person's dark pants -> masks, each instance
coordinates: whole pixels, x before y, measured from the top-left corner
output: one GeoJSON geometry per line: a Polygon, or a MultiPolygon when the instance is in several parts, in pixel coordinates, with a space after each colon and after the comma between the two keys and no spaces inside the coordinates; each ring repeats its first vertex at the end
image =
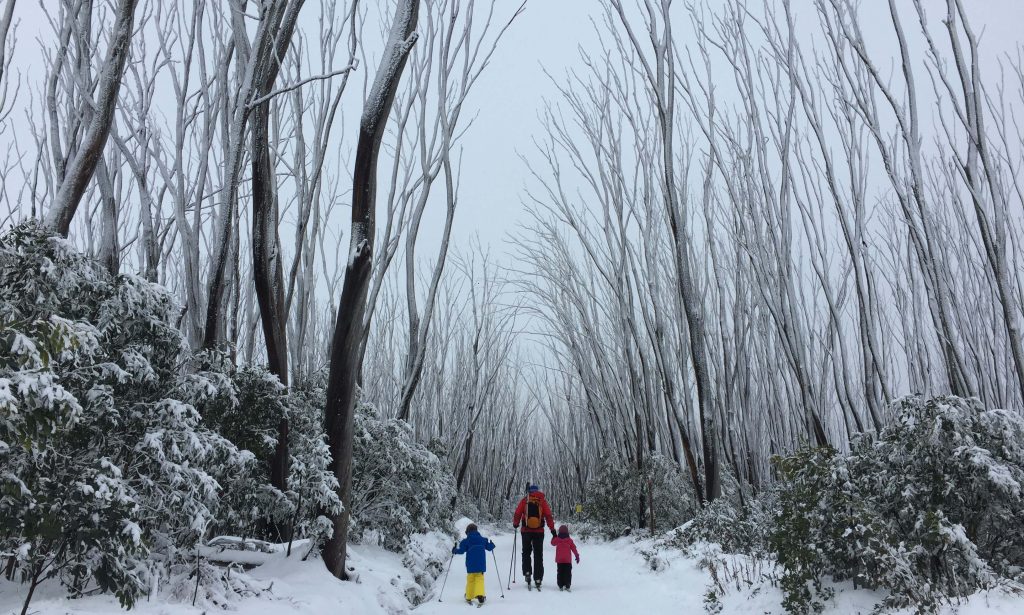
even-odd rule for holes
{"type": "Polygon", "coordinates": [[[572,563],[557,563],[557,584],[559,588],[570,588],[572,580],[572,563]]]}
{"type": "Polygon", "coordinates": [[[522,572],[524,576],[533,574],[533,581],[542,581],[544,574],[544,569],[542,557],[545,534],[542,532],[522,532],[521,535],[523,544],[522,549],[522,572]],[[532,567],[531,564],[531,553],[532,555],[532,567]]]}

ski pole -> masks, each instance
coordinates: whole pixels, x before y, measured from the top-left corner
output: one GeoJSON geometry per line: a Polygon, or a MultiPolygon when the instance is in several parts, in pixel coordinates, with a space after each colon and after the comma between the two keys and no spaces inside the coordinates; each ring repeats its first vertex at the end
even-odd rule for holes
{"type": "Polygon", "coordinates": [[[438,602],[442,602],[442,597],[444,588],[446,585],[447,579],[455,556],[454,552],[451,556],[449,563],[439,594],[438,602]]]}
{"type": "Polygon", "coordinates": [[[511,589],[511,584],[515,583],[514,571],[515,567],[515,563],[516,547],[518,535],[518,531],[516,531],[514,535],[514,539],[511,559],[510,564],[509,580],[508,589],[511,589]]]}
{"type": "Polygon", "coordinates": [[[502,598],[505,599],[504,591],[500,587],[500,573],[494,551],[491,551],[495,569],[495,573],[498,578],[499,582],[499,590],[502,598]]]}

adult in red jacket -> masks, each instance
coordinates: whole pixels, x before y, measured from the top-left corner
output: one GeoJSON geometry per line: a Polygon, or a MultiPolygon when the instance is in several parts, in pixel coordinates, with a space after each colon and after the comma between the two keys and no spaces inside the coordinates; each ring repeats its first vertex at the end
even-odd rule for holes
{"type": "Polygon", "coordinates": [[[520,529],[523,543],[522,550],[522,573],[529,588],[531,580],[539,590],[544,574],[543,558],[544,530],[544,524],[548,526],[553,538],[555,534],[555,527],[551,510],[543,494],[535,484],[528,487],[528,495],[521,499],[514,513],[513,526],[520,529]]]}

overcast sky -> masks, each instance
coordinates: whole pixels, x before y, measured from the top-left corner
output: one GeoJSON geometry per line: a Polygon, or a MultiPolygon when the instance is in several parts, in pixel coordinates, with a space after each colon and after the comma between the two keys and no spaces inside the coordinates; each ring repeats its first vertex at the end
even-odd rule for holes
{"type": "MultiPolygon", "coordinates": [[[[543,69],[556,76],[581,65],[579,49],[594,50],[598,41],[592,21],[602,18],[599,0],[529,0],[525,11],[506,36],[493,62],[472,95],[470,107],[479,109],[479,115],[463,145],[466,151],[463,169],[462,199],[454,233],[462,238],[477,232],[486,241],[497,245],[506,233],[525,220],[523,186],[529,182],[528,172],[516,152],[529,156],[533,153],[532,139],[540,135],[542,128],[537,114],[545,98],[557,102],[558,94],[543,69]]],[[[989,61],[1003,54],[1014,51],[1023,40],[1024,0],[967,0],[972,25],[981,36],[983,52],[989,61]]],[[[864,20],[866,29],[875,23],[882,34],[877,41],[880,49],[895,51],[889,40],[891,26],[887,27],[888,3],[884,0],[863,0],[862,7],[868,14],[877,13],[877,18],[864,20]]],[[[813,19],[812,0],[793,0],[794,12],[813,19]]],[[[945,11],[945,0],[926,0],[925,5],[936,18],[945,11]]],[[[501,5],[518,6],[518,0],[497,0],[501,5]]],[[[897,0],[911,10],[911,0],[897,0]]],[[[717,1],[710,0],[709,6],[714,7],[717,1]]]]}
{"type": "MultiPolygon", "coordinates": [[[[510,29],[469,100],[468,109],[478,111],[477,119],[462,143],[464,157],[460,201],[454,232],[458,244],[475,234],[501,252],[502,239],[524,220],[524,187],[529,181],[528,172],[518,155],[532,156],[534,150],[533,139],[542,133],[538,113],[545,99],[557,101],[558,94],[543,69],[558,77],[581,65],[579,48],[594,50],[598,41],[593,21],[600,20],[602,8],[599,0],[528,0],[526,10],[510,29]]],[[[973,27],[981,34],[983,50],[989,60],[1016,49],[1021,40],[1021,26],[1024,22],[1024,0],[967,0],[973,27]]],[[[16,7],[16,19],[21,21],[14,65],[31,77],[37,73],[39,60],[37,36],[46,30],[39,5],[58,0],[21,0],[16,7]]],[[[879,49],[892,48],[885,38],[892,28],[886,26],[888,3],[883,0],[863,0],[866,13],[877,13],[877,19],[865,19],[866,28],[878,23],[879,49]]],[[[813,17],[813,0],[793,0],[795,14],[813,17]]],[[[496,0],[500,13],[511,14],[522,0],[496,0]]],[[[423,233],[424,247],[435,246],[437,221],[423,233]]],[[[945,0],[925,0],[936,18],[944,11],[945,0]]],[[[352,121],[359,115],[350,96],[345,121],[352,121]]],[[[372,48],[383,43],[374,41],[372,28],[364,34],[363,44],[372,48]]],[[[315,13],[319,9],[314,1],[307,1],[304,12],[315,13]]],[[[898,0],[910,12],[911,0],[898,0]]],[[[359,70],[369,75],[375,67],[363,67],[359,70]]],[[[710,7],[716,7],[717,0],[707,0],[710,7]]],[[[20,103],[28,104],[28,97],[23,94],[20,103]]],[[[760,0],[752,0],[751,6],[760,6],[760,0]]],[[[53,44],[43,36],[42,44],[53,44]]],[[[677,0],[676,5],[682,8],[685,2],[677,0]]],[[[443,208],[437,208],[436,218],[440,216],[443,208]]]]}

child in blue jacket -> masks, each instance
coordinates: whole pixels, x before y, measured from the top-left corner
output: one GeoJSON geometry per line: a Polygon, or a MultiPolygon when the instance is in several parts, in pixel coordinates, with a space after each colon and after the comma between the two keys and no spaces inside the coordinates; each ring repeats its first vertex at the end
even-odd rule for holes
{"type": "Polygon", "coordinates": [[[457,546],[452,548],[452,554],[466,554],[467,580],[465,594],[465,601],[471,605],[474,598],[478,600],[479,605],[483,604],[485,600],[484,574],[486,570],[486,551],[492,551],[496,545],[488,539],[481,536],[476,525],[471,523],[466,528],[466,537],[457,546]]]}

